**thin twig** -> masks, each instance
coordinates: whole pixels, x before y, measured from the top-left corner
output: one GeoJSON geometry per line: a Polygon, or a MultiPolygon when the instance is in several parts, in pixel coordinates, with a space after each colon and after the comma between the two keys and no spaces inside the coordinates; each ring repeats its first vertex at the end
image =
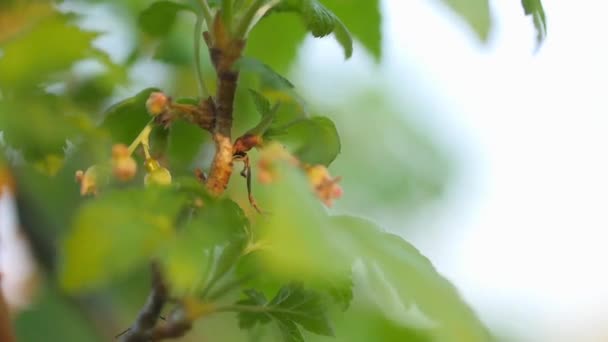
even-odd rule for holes
{"type": "Polygon", "coordinates": [[[261,7],[264,4],[265,0],[256,0],[247,10],[244,15],[237,27],[235,32],[235,36],[241,38],[245,38],[253,21],[256,14],[261,7]]]}
{"type": "MultiPolygon", "coordinates": [[[[210,93],[204,81],[202,70],[200,63],[200,48],[202,37],[202,27],[204,19],[200,16],[197,16],[197,20],[195,25],[194,36],[194,63],[199,89],[199,94],[202,99],[208,98],[210,93]]],[[[210,23],[206,25],[210,28],[210,23]]]]}
{"type": "Polygon", "coordinates": [[[207,28],[210,33],[212,33],[213,21],[213,16],[211,12],[210,8],[207,2],[207,0],[199,0],[200,6],[201,4],[202,13],[206,23],[207,28]]]}

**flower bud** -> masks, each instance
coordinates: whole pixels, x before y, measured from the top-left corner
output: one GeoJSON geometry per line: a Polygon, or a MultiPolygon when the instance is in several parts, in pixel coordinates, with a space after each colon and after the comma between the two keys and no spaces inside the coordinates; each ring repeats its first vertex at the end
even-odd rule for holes
{"type": "Polygon", "coordinates": [[[127,146],[123,144],[115,144],[112,149],[112,168],[114,177],[121,181],[128,181],[132,179],[135,175],[137,171],[137,164],[135,160],[130,156],[127,146]]]}
{"type": "Polygon", "coordinates": [[[247,152],[256,146],[260,146],[263,142],[263,138],[259,135],[250,134],[246,134],[237,139],[234,144],[233,149],[233,154],[247,152]]]}
{"type": "Polygon", "coordinates": [[[168,108],[170,102],[170,98],[165,94],[161,92],[152,92],[149,96],[146,102],[146,106],[147,110],[150,115],[155,116],[159,115],[165,112],[168,108]]]}
{"type": "Polygon", "coordinates": [[[340,198],[343,194],[343,190],[338,183],[341,178],[339,177],[332,177],[326,167],[322,165],[316,165],[307,168],[306,171],[308,178],[317,196],[323,203],[329,207],[331,207],[334,199],[340,198]]]}
{"type": "Polygon", "coordinates": [[[153,185],[159,185],[163,186],[170,185],[172,181],[172,177],[170,171],[165,168],[160,166],[157,160],[150,159],[146,161],[145,165],[148,172],[144,179],[144,183],[146,186],[153,185]]]}
{"type": "Polygon", "coordinates": [[[84,172],[80,170],[76,171],[76,180],[80,183],[81,187],[80,193],[83,196],[91,194],[95,195],[97,194],[98,176],[97,168],[95,165],[90,167],[84,172]]]}

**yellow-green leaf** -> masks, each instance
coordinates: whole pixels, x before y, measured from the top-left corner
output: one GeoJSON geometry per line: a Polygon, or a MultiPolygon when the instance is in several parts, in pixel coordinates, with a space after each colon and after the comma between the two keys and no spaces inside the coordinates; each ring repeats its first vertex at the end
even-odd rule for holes
{"type": "Polygon", "coordinates": [[[146,262],[174,235],[174,223],[178,214],[184,203],[184,198],[168,190],[149,188],[148,189],[126,190],[108,193],[85,204],[77,214],[72,227],[62,245],[63,261],[60,280],[63,288],[72,292],[93,288],[104,284],[146,262]]]}

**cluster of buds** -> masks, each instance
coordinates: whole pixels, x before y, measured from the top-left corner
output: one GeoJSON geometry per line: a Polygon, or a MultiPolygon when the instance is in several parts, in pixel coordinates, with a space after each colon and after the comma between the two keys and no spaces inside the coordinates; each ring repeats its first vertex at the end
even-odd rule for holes
{"type": "MultiPolygon", "coordinates": [[[[111,175],[117,180],[121,182],[126,182],[132,180],[135,176],[137,172],[137,163],[131,155],[127,146],[120,144],[115,144],[112,149],[112,158],[110,162],[111,170],[111,175]]],[[[94,165],[90,167],[85,171],[79,170],[76,173],[76,179],[80,184],[80,193],[82,196],[91,195],[97,195],[101,184],[106,182],[110,173],[110,168],[106,164],[101,165],[94,165]]],[[[145,161],[145,168],[147,173],[144,179],[145,185],[167,185],[171,184],[172,177],[168,169],[161,167],[157,160],[150,158],[145,161]]]]}
{"type": "Polygon", "coordinates": [[[333,205],[333,200],[340,198],[343,194],[343,190],[339,184],[338,184],[342,177],[332,177],[326,167],[322,165],[316,165],[312,166],[306,167],[306,173],[316,195],[323,203],[329,207],[333,205]]]}
{"type": "Polygon", "coordinates": [[[339,184],[341,177],[332,177],[327,168],[323,165],[314,165],[312,166],[304,164],[278,144],[270,144],[264,149],[258,164],[258,179],[261,183],[268,184],[278,179],[278,173],[274,165],[278,162],[286,162],[290,165],[303,169],[306,173],[310,185],[315,194],[326,206],[331,207],[334,200],[339,198],[343,195],[343,190],[339,184]]]}

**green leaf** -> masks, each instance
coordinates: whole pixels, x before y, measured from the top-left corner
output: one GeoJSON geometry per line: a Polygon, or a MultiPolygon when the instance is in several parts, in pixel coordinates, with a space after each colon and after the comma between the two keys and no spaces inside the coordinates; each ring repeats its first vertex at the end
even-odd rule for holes
{"type": "Polygon", "coordinates": [[[235,67],[241,71],[246,72],[250,72],[257,75],[263,84],[267,85],[274,89],[287,89],[295,87],[291,82],[284,77],[279,74],[266,64],[254,58],[250,57],[243,57],[236,62],[235,67]]]}
{"type": "Polygon", "coordinates": [[[75,115],[60,115],[73,109],[59,97],[47,94],[32,93],[29,97],[10,100],[0,100],[0,128],[7,143],[22,152],[27,160],[34,161],[39,160],[51,155],[63,157],[66,139],[77,137],[83,127],[92,124],[85,116],[75,115]]]}
{"type": "Polygon", "coordinates": [[[170,125],[169,131],[167,155],[169,159],[169,163],[172,173],[182,173],[192,175],[192,167],[196,157],[200,151],[203,144],[207,139],[207,134],[197,126],[178,119],[170,125]]]}
{"type": "Polygon", "coordinates": [[[261,116],[259,123],[253,128],[248,130],[246,134],[250,134],[262,136],[271,126],[276,116],[277,111],[278,107],[278,103],[273,107],[271,109],[270,101],[262,95],[254,90],[249,89],[250,94],[256,108],[256,109],[261,116]]]}
{"type": "Polygon", "coordinates": [[[299,23],[296,14],[292,13],[286,13],[279,15],[271,14],[267,16],[257,24],[250,34],[246,48],[246,55],[254,57],[262,61],[279,72],[285,73],[293,62],[298,52],[298,48],[301,44],[306,36],[306,32],[299,23]]]}
{"type": "Polygon", "coordinates": [[[224,247],[215,268],[215,274],[223,274],[233,266],[240,255],[245,241],[245,228],[248,222],[241,209],[237,204],[227,199],[218,199],[206,198],[203,206],[198,213],[179,229],[178,237],[167,249],[163,259],[169,280],[175,292],[185,292],[194,290],[200,283],[204,274],[209,274],[210,270],[205,268],[213,254],[216,247],[224,247]]]}
{"type": "Polygon", "coordinates": [[[175,23],[176,21],[178,12],[182,10],[189,11],[195,13],[191,7],[171,1],[159,1],[154,3],[153,3],[141,13],[138,20],[138,24],[141,30],[154,37],[159,37],[167,35],[175,23]]]}
{"type": "Polygon", "coordinates": [[[111,135],[113,143],[121,143],[128,144],[136,138],[139,133],[152,118],[147,112],[145,104],[151,92],[160,91],[156,88],[148,88],[141,91],[134,96],[126,99],[114,105],[107,109],[101,128],[111,135]]]}
{"type": "Polygon", "coordinates": [[[246,229],[249,223],[242,209],[234,202],[228,199],[209,199],[203,204],[204,206],[189,222],[186,226],[190,226],[204,234],[205,238],[205,243],[200,247],[210,247],[225,243],[245,236],[246,229]]]}
{"type": "Polygon", "coordinates": [[[336,318],[336,337],[337,341],[350,342],[390,341],[425,342],[438,341],[432,338],[431,331],[419,329],[404,324],[402,320],[398,320],[388,317],[380,310],[364,303],[358,302],[346,312],[336,318]]]}
{"type": "Polygon", "coordinates": [[[276,321],[284,341],[287,342],[305,342],[304,338],[300,330],[294,322],[289,320],[277,319],[276,321]]]}
{"type": "Polygon", "coordinates": [[[400,237],[392,234],[386,233],[367,220],[343,216],[333,218],[335,224],[334,228],[341,234],[341,238],[328,236],[328,238],[347,246],[350,244],[352,256],[361,258],[369,265],[376,266],[389,286],[395,290],[403,304],[411,307],[413,304],[429,318],[440,325],[436,332],[438,340],[455,341],[487,341],[490,337],[488,332],[468,305],[463,301],[458,292],[448,280],[438,273],[430,261],[419,252],[416,248],[400,237]]]}
{"type": "Polygon", "coordinates": [[[270,101],[261,94],[253,89],[249,89],[250,94],[253,101],[256,109],[261,116],[264,117],[270,114],[271,112],[271,106],[270,101]]]}
{"type": "Polygon", "coordinates": [[[351,57],[353,52],[353,44],[352,37],[350,33],[342,21],[336,18],[336,26],[334,32],[335,37],[339,44],[343,47],[345,55],[347,59],[351,57]]]}
{"type": "Polygon", "coordinates": [[[58,14],[40,21],[28,31],[19,36],[0,45],[2,52],[0,59],[0,87],[4,88],[23,89],[37,84],[47,79],[50,74],[68,69],[73,63],[90,55],[92,50],[91,43],[98,35],[97,33],[83,31],[76,26],[71,24],[72,17],[58,14]]]}
{"type": "Polygon", "coordinates": [[[380,59],[382,41],[381,30],[382,26],[380,4],[379,0],[322,0],[322,3],[334,13],[341,20],[340,25],[336,25],[334,33],[338,41],[344,40],[343,46],[348,46],[350,37],[349,32],[342,32],[347,28],[372,54],[376,59],[380,59]]]}
{"type": "Polygon", "coordinates": [[[534,25],[537,32],[537,46],[540,46],[545,38],[547,33],[546,18],[543,6],[541,0],[522,0],[522,5],[524,9],[526,15],[531,15],[533,19],[534,25]]]}
{"type": "Polygon", "coordinates": [[[491,15],[488,0],[441,0],[446,4],[454,11],[463,18],[466,22],[473,30],[481,41],[486,42],[488,39],[490,30],[492,23],[491,15]]]}
{"type": "Polygon", "coordinates": [[[317,293],[310,290],[306,290],[301,284],[292,284],[284,286],[268,304],[274,317],[295,322],[307,330],[320,335],[329,336],[333,336],[334,332],[326,312],[327,308],[323,297],[317,293]]]}
{"type": "MultiPolygon", "coordinates": [[[[255,312],[240,312],[238,316],[239,322],[239,327],[242,329],[251,329],[258,323],[264,324],[270,322],[273,317],[268,314],[262,314],[255,312]]],[[[254,289],[249,289],[244,291],[247,298],[240,300],[237,304],[241,305],[256,306],[262,306],[266,305],[268,301],[264,294],[254,289]]]]}
{"type": "Polygon", "coordinates": [[[33,342],[40,341],[42,335],[45,341],[56,341],[73,342],[80,341],[103,342],[93,325],[82,313],[78,306],[74,305],[73,299],[60,292],[57,288],[44,282],[41,282],[42,288],[37,290],[29,309],[22,312],[15,316],[14,326],[16,337],[16,341],[27,342],[33,342]]]}
{"type": "Polygon", "coordinates": [[[115,277],[125,274],[144,263],[158,251],[174,234],[174,223],[184,204],[184,197],[166,189],[151,188],[147,189],[127,190],[107,193],[85,204],[79,211],[74,220],[73,226],[63,243],[63,266],[60,278],[62,287],[68,291],[74,292],[92,288],[103,284],[115,277]]]}
{"type": "Polygon", "coordinates": [[[315,37],[324,37],[334,32],[337,26],[341,27],[337,37],[344,50],[345,58],[350,58],[352,54],[352,39],[348,31],[335,14],[324,6],[318,0],[284,0],[274,8],[274,11],[281,12],[293,12],[298,13],[304,22],[308,31],[315,37]]]}
{"type": "Polygon", "coordinates": [[[307,119],[298,120],[294,123],[283,129],[284,133],[275,136],[271,135],[274,132],[269,132],[269,138],[278,140],[286,145],[294,155],[304,162],[312,165],[317,164],[330,165],[340,152],[341,148],[340,139],[336,128],[334,124],[329,118],[318,116],[307,119]]]}
{"type": "Polygon", "coordinates": [[[277,322],[285,341],[299,341],[303,339],[296,324],[300,325],[305,329],[314,333],[325,336],[333,336],[334,332],[327,315],[327,308],[323,297],[314,291],[306,290],[301,284],[293,283],[282,287],[272,300],[267,302],[263,294],[257,291],[253,290],[246,291],[247,298],[238,302],[237,305],[243,305],[254,306],[258,308],[255,312],[246,311],[239,313],[239,326],[242,328],[248,328],[252,327],[257,323],[265,323],[269,322],[270,318],[277,322]]]}
{"type": "MultiPolygon", "coordinates": [[[[282,168],[276,165],[277,181],[258,192],[259,201],[272,211],[273,215],[258,223],[255,229],[260,232],[260,238],[271,246],[265,250],[261,260],[268,275],[296,279],[300,277],[318,283],[328,280],[338,282],[345,263],[351,265],[357,260],[363,261],[366,268],[378,273],[384,287],[382,291],[360,287],[361,276],[355,277],[356,289],[368,296],[375,309],[387,313],[388,318],[402,321],[407,318],[395,314],[403,311],[403,307],[420,310],[430,321],[438,323],[433,333],[439,341],[486,341],[490,338],[487,330],[449,282],[435,270],[432,264],[411,245],[396,235],[388,234],[368,221],[350,217],[329,217],[310,192],[308,180],[295,169],[286,165],[282,168]],[[397,307],[394,299],[399,298],[397,307]]],[[[363,272],[365,277],[372,272],[363,272]]]]}
{"type": "Polygon", "coordinates": [[[349,264],[348,271],[337,274],[334,278],[327,280],[327,283],[325,284],[326,290],[332,298],[340,307],[342,311],[346,311],[349,307],[353,299],[353,286],[352,273],[349,264]]]}

